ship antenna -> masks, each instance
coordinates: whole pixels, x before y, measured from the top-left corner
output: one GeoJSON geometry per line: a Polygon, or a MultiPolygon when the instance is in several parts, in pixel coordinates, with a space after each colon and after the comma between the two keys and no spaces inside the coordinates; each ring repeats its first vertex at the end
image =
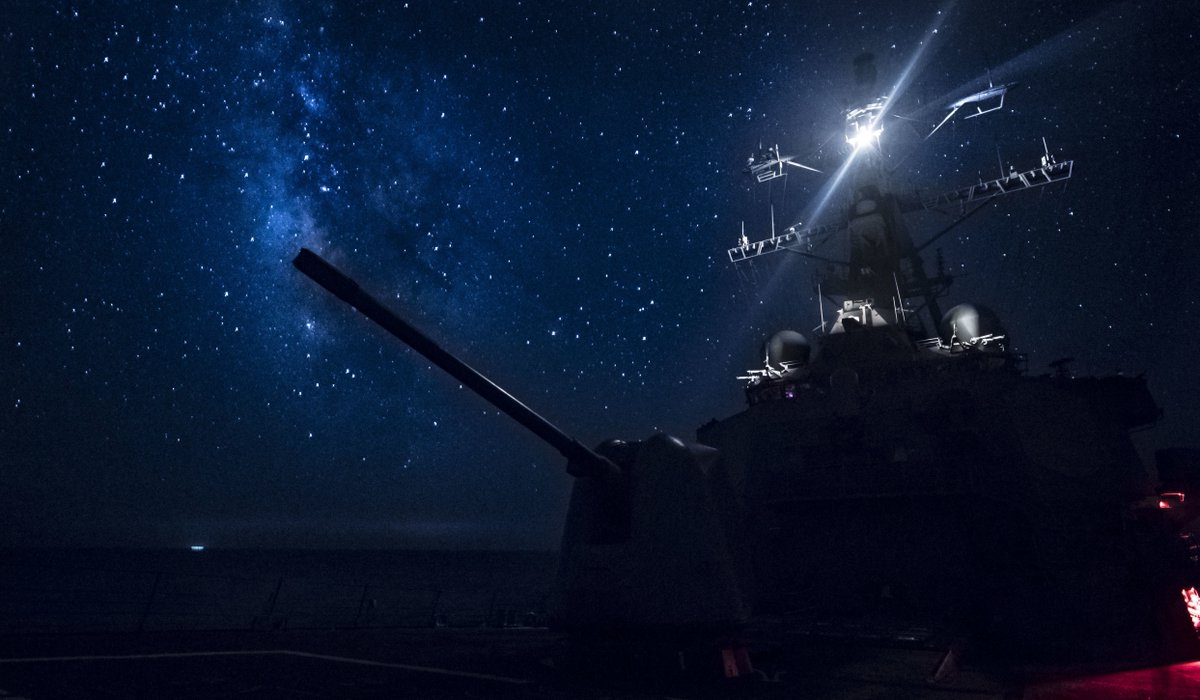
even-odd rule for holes
{"type": "Polygon", "coordinates": [[[893,277],[896,293],[897,304],[894,309],[894,312],[897,318],[899,318],[901,323],[907,325],[906,309],[904,308],[903,303],[904,299],[901,294],[897,274],[893,272],[893,277]]]}
{"type": "Polygon", "coordinates": [[[826,327],[825,324],[825,319],[823,309],[823,296],[820,283],[819,282],[817,287],[818,295],[818,303],[821,326],[821,330],[824,335],[826,327]]]}
{"type": "Polygon", "coordinates": [[[774,211],[774,207],[772,203],[770,207],[771,219],[771,237],[773,241],[776,239],[776,233],[774,211]]]}

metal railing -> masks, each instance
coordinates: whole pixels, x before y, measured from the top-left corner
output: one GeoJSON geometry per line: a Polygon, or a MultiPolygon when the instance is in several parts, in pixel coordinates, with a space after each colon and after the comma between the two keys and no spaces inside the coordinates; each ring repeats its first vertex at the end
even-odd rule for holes
{"type": "Polygon", "coordinates": [[[544,619],[548,590],[453,587],[410,588],[383,580],[352,581],[310,576],[247,577],[165,571],[128,571],[93,568],[68,568],[25,563],[0,566],[0,634],[255,629],[301,629],[542,626],[544,619]]]}

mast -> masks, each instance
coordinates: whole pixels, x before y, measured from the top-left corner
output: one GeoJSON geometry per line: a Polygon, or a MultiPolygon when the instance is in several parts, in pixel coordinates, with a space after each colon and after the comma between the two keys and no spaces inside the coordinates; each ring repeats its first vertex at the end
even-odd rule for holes
{"type": "MultiPolygon", "coordinates": [[[[935,194],[900,196],[891,187],[880,148],[887,126],[892,96],[879,94],[876,88],[877,75],[872,54],[864,53],[854,59],[854,83],[851,106],[843,112],[847,162],[842,165],[844,179],[852,185],[842,217],[810,227],[790,226],[779,235],[775,232],[773,210],[771,237],[751,242],[744,229],[736,247],[727,250],[728,259],[735,265],[753,265],[758,258],[782,251],[797,252],[811,258],[828,259],[813,254],[814,250],[836,237],[845,237],[846,260],[839,262],[844,272],[832,270],[816,276],[817,286],[825,293],[865,307],[881,306],[883,320],[918,334],[922,329],[910,328],[909,319],[924,316],[935,330],[943,316],[939,301],[954,279],[939,264],[934,275],[926,271],[922,253],[928,246],[1001,197],[1065,181],[1073,175],[1073,161],[1057,162],[1043,142],[1044,153],[1039,164],[1019,172],[1014,168],[994,179],[935,194]],[[958,209],[955,221],[920,244],[916,244],[904,220],[907,214],[927,210],[952,211],[958,209]],[[918,305],[913,314],[908,305],[910,301],[918,305]]],[[[975,110],[964,118],[976,117],[1000,110],[1008,85],[989,88],[946,106],[951,112],[937,125],[938,129],[966,105],[975,110]],[[988,100],[1000,100],[995,107],[988,100]]]]}

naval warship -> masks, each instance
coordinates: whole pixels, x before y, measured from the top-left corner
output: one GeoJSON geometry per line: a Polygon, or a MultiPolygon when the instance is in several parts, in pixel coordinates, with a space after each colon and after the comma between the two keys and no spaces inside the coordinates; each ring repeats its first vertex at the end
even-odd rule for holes
{"type": "MultiPolygon", "coordinates": [[[[1063,361],[1047,375],[1030,375],[998,315],[978,302],[941,309],[953,279],[939,262],[927,269],[924,256],[932,243],[994,202],[1032,190],[1046,191],[1071,179],[1074,163],[1043,151],[1040,163],[937,195],[896,186],[879,155],[896,97],[876,93],[872,60],[856,60],[856,94],[844,112],[844,143],[827,218],[752,241],[744,232],[725,255],[750,277],[772,259],[815,259],[819,326],[808,334],[781,328],[762,343],[762,365],[744,373],[745,410],[700,427],[693,441],[666,435],[585,447],[393,312],[312,251],[300,250],[295,266],[519,422],[563,455],[574,482],[551,603],[551,629],[224,631],[213,633],[0,638],[2,695],[38,697],[465,697],[730,697],[729,685],[661,685],[657,679],[675,674],[762,679],[744,697],[1042,697],[1099,698],[1200,697],[1200,664],[1174,662],[1200,658],[1197,554],[1188,525],[1200,480],[1200,459],[1192,449],[1160,450],[1155,470],[1143,466],[1129,433],[1154,424],[1161,413],[1140,376],[1073,376],[1063,361]],[[954,223],[928,235],[908,226],[912,214],[934,209],[950,212],[954,223]]],[[[1000,111],[1010,85],[991,85],[949,103],[929,137],[952,122],[1000,111]]],[[[745,166],[756,185],[819,169],[761,146],[745,166]]]]}
{"type": "MultiPolygon", "coordinates": [[[[961,303],[942,310],[953,279],[940,259],[927,266],[929,245],[1002,198],[1061,185],[1072,177],[1075,162],[1052,155],[1044,140],[1041,161],[953,190],[933,194],[896,186],[880,152],[895,100],[877,93],[874,63],[867,54],[856,59],[854,96],[844,113],[844,144],[824,219],[808,227],[797,224],[753,242],[744,232],[725,255],[742,270],[793,254],[821,263],[814,279],[821,323],[812,335],[781,329],[762,343],[762,365],[743,374],[746,409],[698,428],[694,441],[661,434],[637,441],[611,440],[589,450],[404,320],[311,250],[303,249],[295,266],[559,450],[575,479],[550,606],[552,627],[567,634],[583,658],[609,658],[614,648],[646,660],[715,652],[727,676],[751,671],[745,640],[758,633],[773,639],[859,638],[920,644],[936,638],[948,649],[1019,663],[1112,662],[1129,665],[1198,658],[1200,621],[1196,547],[1185,524],[1192,516],[1186,490],[1197,482],[1199,460],[1189,450],[1164,451],[1157,472],[1144,465],[1129,435],[1156,422],[1161,412],[1141,376],[1073,376],[1065,359],[1044,375],[1030,375],[998,315],[981,303],[961,303]],[[923,236],[909,228],[909,215],[930,210],[952,213],[953,224],[923,236]]],[[[947,112],[922,141],[956,118],[976,118],[1001,110],[1010,85],[990,85],[944,106],[947,112]]],[[[745,167],[757,184],[820,170],[773,148],[759,149],[745,167]]]]}
{"type": "MultiPolygon", "coordinates": [[[[1183,524],[1191,452],[1163,451],[1159,480],[1152,477],[1135,448],[1130,433],[1154,425],[1161,413],[1141,376],[1072,376],[1066,357],[1046,375],[1031,376],[998,314],[980,303],[961,303],[942,311],[952,281],[939,254],[933,271],[922,258],[932,243],[1002,198],[1068,182],[1075,164],[1052,155],[1043,138],[1041,162],[933,195],[895,186],[882,152],[892,108],[891,96],[876,94],[874,60],[866,53],[855,60],[855,100],[845,111],[844,158],[834,179],[841,179],[844,203],[828,224],[792,227],[753,242],[743,233],[727,257],[739,268],[796,253],[820,263],[812,284],[822,309],[813,340],[793,330],[779,330],[763,344],[763,365],[744,374],[747,410],[700,427],[696,440],[719,451],[746,505],[747,544],[754,549],[749,575],[756,612],[814,624],[836,620],[859,630],[918,623],[946,626],[1000,653],[1027,658],[1186,657],[1196,653],[1196,550],[1183,524]],[[932,210],[951,215],[951,224],[920,239],[905,223],[910,214],[932,210]]],[[[964,110],[970,119],[1001,110],[1008,86],[989,86],[946,105],[947,112],[921,144],[964,110]]],[[[746,169],[760,184],[787,176],[790,160],[776,148],[751,155],[746,169]]]]}

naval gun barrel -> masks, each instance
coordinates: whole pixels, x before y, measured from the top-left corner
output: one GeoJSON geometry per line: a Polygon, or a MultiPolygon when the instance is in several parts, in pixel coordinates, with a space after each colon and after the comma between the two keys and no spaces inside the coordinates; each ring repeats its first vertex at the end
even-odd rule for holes
{"type": "Polygon", "coordinates": [[[449,352],[363,290],[355,281],[309,249],[302,248],[292,262],[296,268],[328,291],[354,308],[389,332],[556,449],[568,462],[567,471],[574,476],[616,478],[620,470],[610,461],[578,442],[479,372],[449,352]]]}

